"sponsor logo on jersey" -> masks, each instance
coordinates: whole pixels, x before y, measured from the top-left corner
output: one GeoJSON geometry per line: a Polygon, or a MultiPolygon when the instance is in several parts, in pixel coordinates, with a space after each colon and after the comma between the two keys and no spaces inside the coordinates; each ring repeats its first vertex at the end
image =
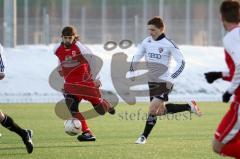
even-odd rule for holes
{"type": "Polygon", "coordinates": [[[150,58],[161,59],[161,55],[159,54],[152,53],[148,53],[148,57],[150,58]]]}
{"type": "Polygon", "coordinates": [[[67,55],[66,57],[65,55],[65,61],[72,61],[72,56],[67,55]]]}

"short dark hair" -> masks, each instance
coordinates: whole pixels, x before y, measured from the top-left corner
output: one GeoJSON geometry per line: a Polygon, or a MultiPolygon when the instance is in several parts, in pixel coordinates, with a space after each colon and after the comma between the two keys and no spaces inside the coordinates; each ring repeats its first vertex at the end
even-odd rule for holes
{"type": "Polygon", "coordinates": [[[158,29],[164,28],[164,24],[162,19],[159,17],[157,16],[153,18],[148,21],[148,25],[153,25],[158,28],[160,28],[158,29]]]}
{"type": "Polygon", "coordinates": [[[62,32],[62,36],[76,36],[77,34],[76,29],[72,26],[67,26],[63,28],[62,32]]]}
{"type": "Polygon", "coordinates": [[[240,21],[240,6],[239,1],[233,0],[226,0],[224,1],[223,1],[220,7],[220,12],[223,19],[224,20],[227,22],[234,23],[239,23],[240,21]]]}

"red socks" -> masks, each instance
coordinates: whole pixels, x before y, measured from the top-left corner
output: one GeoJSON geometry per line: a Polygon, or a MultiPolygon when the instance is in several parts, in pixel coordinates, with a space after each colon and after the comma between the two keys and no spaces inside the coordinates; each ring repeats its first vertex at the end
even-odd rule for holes
{"type": "Polygon", "coordinates": [[[82,132],[90,132],[90,129],[89,129],[86,121],[83,115],[79,112],[75,114],[74,117],[80,120],[80,121],[82,125],[82,132]]]}

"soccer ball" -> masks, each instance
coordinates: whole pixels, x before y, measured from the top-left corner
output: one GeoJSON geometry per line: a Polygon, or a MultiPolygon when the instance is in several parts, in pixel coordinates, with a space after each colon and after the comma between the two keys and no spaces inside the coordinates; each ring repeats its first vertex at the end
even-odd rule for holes
{"type": "Polygon", "coordinates": [[[75,118],[73,118],[66,120],[64,123],[64,129],[67,134],[71,136],[77,135],[77,134],[81,133],[82,126],[80,121],[79,120],[75,118]]]}

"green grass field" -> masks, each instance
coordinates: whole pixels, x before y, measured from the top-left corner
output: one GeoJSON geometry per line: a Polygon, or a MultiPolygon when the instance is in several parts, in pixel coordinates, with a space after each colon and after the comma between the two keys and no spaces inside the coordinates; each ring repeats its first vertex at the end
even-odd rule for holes
{"type": "MultiPolygon", "coordinates": [[[[211,103],[199,103],[204,115],[200,118],[194,115],[191,116],[187,113],[181,113],[174,115],[170,115],[159,119],[148,140],[147,144],[143,145],[139,145],[133,144],[142,131],[145,124],[146,115],[148,103],[139,103],[134,106],[129,106],[125,104],[121,104],[117,106],[117,112],[114,117],[108,114],[102,117],[93,118],[88,121],[89,126],[97,137],[97,141],[93,143],[83,143],[77,141],[76,136],[72,137],[64,133],[63,126],[63,120],[57,117],[54,110],[55,104],[1,104],[0,109],[14,118],[14,120],[22,126],[30,128],[34,131],[34,139],[35,148],[33,154],[27,154],[19,137],[1,126],[0,131],[3,135],[0,139],[0,159],[20,159],[24,158],[41,159],[73,159],[80,158],[84,159],[88,158],[93,159],[120,159],[124,158],[133,159],[133,158],[140,159],[150,158],[173,159],[187,158],[190,159],[215,159],[220,157],[212,152],[211,147],[211,141],[217,125],[228,108],[227,104],[213,102],[211,103]]],[[[83,104],[79,107],[84,110],[92,108],[87,104],[83,104]]]]}

